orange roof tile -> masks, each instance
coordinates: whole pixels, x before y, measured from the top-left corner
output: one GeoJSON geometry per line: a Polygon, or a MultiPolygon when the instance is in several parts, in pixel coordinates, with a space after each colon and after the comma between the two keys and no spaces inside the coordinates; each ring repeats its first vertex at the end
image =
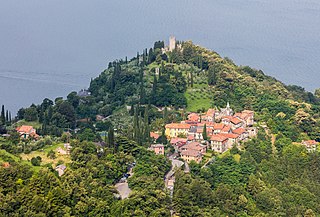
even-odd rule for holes
{"type": "Polygon", "coordinates": [[[240,127],[241,128],[238,128],[234,130],[233,129],[233,133],[240,135],[246,132],[246,130],[244,128],[240,127]]]}
{"type": "Polygon", "coordinates": [[[228,138],[235,139],[239,137],[241,135],[230,133],[226,134],[223,135],[228,138]]]}
{"type": "Polygon", "coordinates": [[[222,130],[225,125],[226,124],[220,123],[215,123],[214,125],[214,129],[217,130],[222,130]]]}
{"type": "Polygon", "coordinates": [[[154,132],[150,132],[150,137],[156,139],[157,139],[161,136],[160,135],[154,132]]]}
{"type": "Polygon", "coordinates": [[[191,156],[192,157],[196,157],[201,156],[201,153],[197,152],[199,151],[193,150],[183,150],[179,153],[182,155],[191,156]]]}
{"type": "Polygon", "coordinates": [[[231,126],[229,126],[225,125],[222,130],[222,132],[229,132],[231,130],[231,126]]]}
{"type": "Polygon", "coordinates": [[[185,138],[172,138],[170,141],[171,144],[174,144],[179,142],[184,143],[188,142],[187,141],[187,139],[185,138]]]}
{"type": "Polygon", "coordinates": [[[215,114],[215,110],[213,109],[208,109],[207,113],[205,114],[208,116],[214,116],[215,114]]]}
{"type": "Polygon", "coordinates": [[[221,134],[215,134],[217,135],[212,135],[210,139],[212,141],[217,141],[222,142],[227,140],[228,138],[221,134]]]}
{"type": "Polygon", "coordinates": [[[22,125],[22,126],[16,128],[17,131],[23,133],[32,133],[30,132],[34,129],[32,128],[34,127],[26,125],[22,125]]]}
{"type": "Polygon", "coordinates": [[[231,119],[231,122],[234,124],[238,124],[242,122],[239,118],[235,117],[231,119]]]}
{"type": "Polygon", "coordinates": [[[188,129],[192,126],[190,124],[182,123],[170,123],[172,124],[168,124],[164,127],[166,128],[177,129],[188,129]]]}

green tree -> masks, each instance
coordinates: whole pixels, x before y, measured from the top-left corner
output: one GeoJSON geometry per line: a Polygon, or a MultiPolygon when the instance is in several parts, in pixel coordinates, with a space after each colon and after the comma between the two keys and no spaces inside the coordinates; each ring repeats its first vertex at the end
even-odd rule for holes
{"type": "Polygon", "coordinates": [[[34,166],[40,166],[41,162],[41,160],[42,160],[40,156],[36,156],[38,157],[33,157],[31,160],[31,164],[34,166]]]}
{"type": "Polygon", "coordinates": [[[207,140],[208,139],[207,132],[206,124],[204,124],[202,135],[204,140],[207,140]]]}

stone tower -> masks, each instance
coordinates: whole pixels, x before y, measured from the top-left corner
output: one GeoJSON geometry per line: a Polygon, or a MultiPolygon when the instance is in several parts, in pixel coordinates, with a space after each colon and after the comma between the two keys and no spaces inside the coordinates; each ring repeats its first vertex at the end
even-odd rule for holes
{"type": "Polygon", "coordinates": [[[176,38],[174,36],[170,36],[169,41],[169,51],[173,51],[176,47],[176,38]]]}

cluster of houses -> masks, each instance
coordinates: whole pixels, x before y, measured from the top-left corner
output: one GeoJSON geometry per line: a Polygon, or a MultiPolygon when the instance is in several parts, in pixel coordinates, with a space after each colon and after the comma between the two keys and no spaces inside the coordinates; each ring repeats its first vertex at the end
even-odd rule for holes
{"type": "Polygon", "coordinates": [[[246,110],[235,114],[228,103],[225,109],[210,109],[205,113],[192,113],[188,115],[187,120],[177,123],[170,123],[165,126],[165,134],[175,149],[186,162],[193,161],[200,162],[207,149],[210,149],[221,154],[229,149],[234,145],[239,145],[241,141],[245,141],[250,138],[256,136],[257,132],[256,128],[253,127],[254,121],[254,111],[246,110]]]}

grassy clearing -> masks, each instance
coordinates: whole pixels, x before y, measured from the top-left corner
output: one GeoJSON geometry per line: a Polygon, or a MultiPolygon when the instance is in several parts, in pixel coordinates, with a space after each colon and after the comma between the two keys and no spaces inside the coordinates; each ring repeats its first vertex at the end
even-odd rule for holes
{"type": "Polygon", "coordinates": [[[6,157],[11,158],[13,159],[13,160],[18,162],[19,160],[20,162],[20,158],[14,155],[7,152],[7,151],[0,149],[0,164],[7,161],[5,159],[6,157]]]}
{"type": "MultiPolygon", "coordinates": [[[[34,157],[40,156],[42,159],[41,165],[47,164],[50,163],[54,165],[52,166],[56,166],[59,160],[60,161],[64,161],[62,162],[67,163],[71,162],[70,157],[69,155],[64,155],[60,154],[56,151],[58,147],[63,148],[64,145],[61,143],[50,146],[46,147],[42,150],[34,151],[28,154],[20,154],[20,157],[24,160],[30,163],[31,159],[34,157]],[[48,152],[52,150],[56,152],[56,157],[55,159],[51,159],[47,157],[48,152]]],[[[35,167],[38,168],[40,167],[35,167]]]]}
{"type": "Polygon", "coordinates": [[[223,153],[219,155],[218,154],[218,158],[222,158],[230,155],[230,150],[228,150],[223,153]]]}

